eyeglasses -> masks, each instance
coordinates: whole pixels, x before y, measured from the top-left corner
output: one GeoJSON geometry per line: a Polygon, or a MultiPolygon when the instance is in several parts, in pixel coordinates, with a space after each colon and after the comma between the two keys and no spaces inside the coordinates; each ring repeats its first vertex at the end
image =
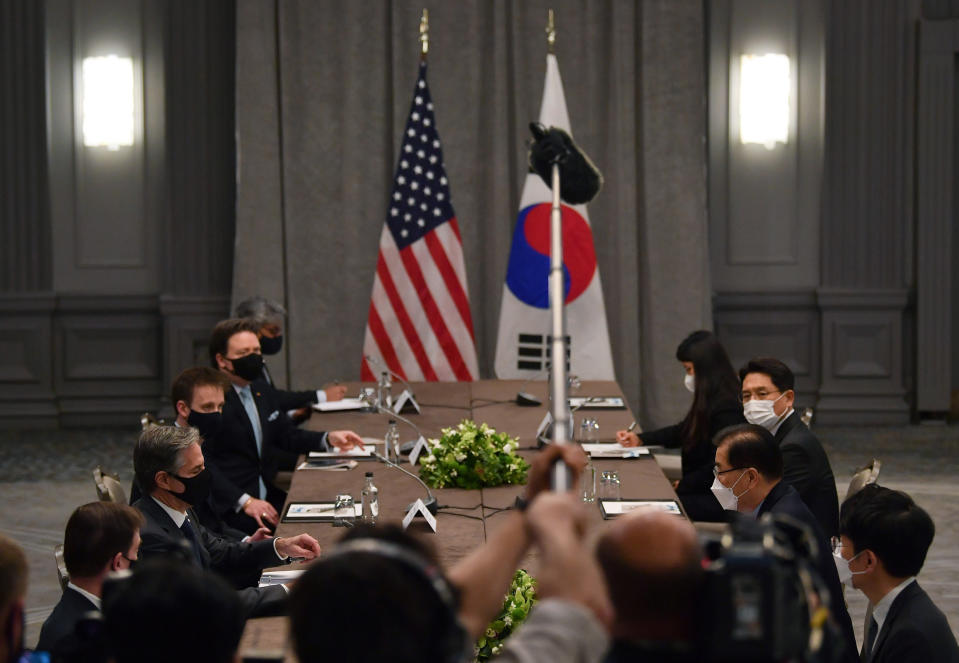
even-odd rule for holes
{"type": "Polygon", "coordinates": [[[738,470],[743,470],[748,468],[742,467],[736,467],[725,470],[720,471],[717,466],[713,465],[713,471],[714,477],[717,478],[721,475],[730,472],[738,470]]]}
{"type": "Polygon", "coordinates": [[[740,401],[745,404],[754,398],[758,400],[765,400],[767,396],[782,392],[778,390],[768,391],[764,389],[759,389],[754,392],[744,391],[740,394],[740,401]]]}

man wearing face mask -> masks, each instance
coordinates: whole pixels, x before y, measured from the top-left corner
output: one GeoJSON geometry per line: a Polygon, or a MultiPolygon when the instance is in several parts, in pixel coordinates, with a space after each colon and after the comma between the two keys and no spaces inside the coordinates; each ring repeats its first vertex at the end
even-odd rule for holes
{"type": "MultiPolygon", "coordinates": [[[[200,437],[196,429],[161,426],[142,432],[134,450],[134,470],[137,481],[145,495],[133,505],[145,517],[140,553],[143,559],[158,555],[168,555],[176,551],[185,551],[189,560],[197,566],[226,574],[250,573],[280,564],[292,557],[311,559],[320,555],[320,547],[316,540],[306,534],[251,542],[235,542],[218,537],[201,525],[190,506],[205,500],[210,486],[210,472],[205,469],[200,437]]],[[[262,588],[248,588],[238,591],[246,617],[274,615],[282,611],[287,589],[281,585],[262,588]]]]}
{"type": "Polygon", "coordinates": [[[865,633],[861,659],[867,663],[959,663],[959,647],[947,619],[915,580],[922,567],[935,534],[935,528],[930,516],[906,494],[876,485],[868,485],[843,502],[840,521],[840,536],[834,551],[836,565],[844,582],[863,592],[874,607],[872,619],[865,633]]]}
{"type": "MultiPolygon", "coordinates": [[[[283,326],[286,314],[285,308],[279,304],[263,297],[256,296],[246,299],[238,304],[234,313],[235,318],[244,318],[251,322],[260,341],[262,354],[266,356],[276,355],[281,351],[283,343],[283,326]]],[[[346,387],[336,384],[324,385],[320,390],[290,391],[279,389],[273,383],[268,367],[264,363],[263,380],[275,389],[276,400],[279,407],[285,411],[299,410],[298,419],[308,419],[314,403],[340,400],[346,395],[346,387]]]]}
{"type": "Polygon", "coordinates": [[[100,613],[103,584],[109,573],[128,569],[137,561],[140,544],[139,530],[144,521],[140,513],[130,506],[107,502],[94,502],[77,508],[69,518],[65,528],[63,554],[70,580],[60,600],[42,627],[36,650],[54,653],[54,658],[60,656],[71,657],[73,653],[79,653],[84,644],[76,632],[76,625],[88,615],[100,613]]]}
{"type": "MultiPolygon", "coordinates": [[[[232,388],[226,391],[220,431],[206,442],[206,453],[224,476],[230,481],[242,500],[257,499],[269,502],[275,511],[264,511],[256,525],[263,525],[262,519],[274,520],[284,504],[286,493],[274,485],[273,480],[279,470],[293,470],[298,456],[316,450],[348,450],[356,446],[362,447],[362,440],[352,431],[317,432],[298,429],[276,401],[272,389],[263,388],[260,380],[263,364],[259,341],[250,322],[243,319],[228,319],[217,324],[210,335],[209,350],[212,364],[230,380],[232,388]]],[[[244,512],[226,516],[227,523],[243,531],[251,531],[250,519],[244,512]]]]}
{"type": "MultiPolygon", "coordinates": [[[[216,533],[231,538],[241,539],[246,535],[254,536],[255,540],[263,539],[279,521],[277,510],[269,502],[246,495],[224,476],[214,462],[207,458],[206,463],[211,472],[212,484],[209,498],[194,508],[202,524],[216,533]],[[228,518],[247,527],[233,529],[223,521],[228,518]],[[240,516],[230,517],[241,512],[248,517],[244,521],[240,516]]],[[[220,371],[207,367],[194,367],[181,372],[174,381],[171,390],[171,398],[177,413],[174,425],[182,427],[192,426],[197,429],[204,440],[212,440],[219,434],[222,427],[222,412],[225,401],[225,394],[231,383],[220,371]]]]}
{"type": "Polygon", "coordinates": [[[813,536],[816,554],[815,565],[830,594],[830,612],[843,633],[846,649],[844,660],[855,661],[856,642],[851,620],[845,604],[837,570],[832,558],[829,539],[823,532],[816,519],[803,502],[794,488],[783,481],[783,461],[780,449],[772,435],[766,428],[753,424],[743,424],[722,429],[715,437],[716,452],[712,492],[725,510],[739,514],[730,517],[760,518],[767,513],[787,516],[806,525],[813,536]]]}
{"type": "Polygon", "coordinates": [[[795,396],[795,378],[788,366],[777,359],[762,357],[751,360],[738,371],[742,384],[741,395],[745,418],[750,423],[762,426],[773,434],[782,454],[783,464],[783,480],[794,488],[817,520],[826,536],[831,537],[838,535],[839,506],[835,480],[828,458],[818,439],[801,420],[800,415],[793,407],[795,396]]]}

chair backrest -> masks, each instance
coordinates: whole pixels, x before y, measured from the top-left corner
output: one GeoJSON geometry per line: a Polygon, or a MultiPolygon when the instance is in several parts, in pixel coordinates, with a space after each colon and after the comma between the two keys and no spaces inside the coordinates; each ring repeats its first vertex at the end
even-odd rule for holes
{"type": "Polygon", "coordinates": [[[874,458],[871,462],[855,471],[851,480],[844,499],[847,499],[867,485],[875,483],[878,479],[881,468],[881,461],[874,458]]]}
{"type": "Polygon", "coordinates": [[[146,412],[140,416],[140,422],[142,431],[146,431],[160,425],[164,425],[165,421],[161,419],[157,419],[152,413],[146,412]]]}
{"type": "Polygon", "coordinates": [[[102,470],[101,466],[97,466],[93,471],[93,475],[97,492],[98,500],[112,502],[124,505],[128,503],[126,493],[121,484],[117,475],[108,473],[102,470]]]}
{"type": "Polygon", "coordinates": [[[63,544],[54,545],[54,555],[58,578],[61,590],[65,590],[69,581],[69,575],[64,562],[63,553],[63,544]]]}
{"type": "Polygon", "coordinates": [[[811,423],[813,419],[814,415],[814,409],[811,407],[805,407],[801,415],[801,420],[807,427],[811,427],[811,423]]]}

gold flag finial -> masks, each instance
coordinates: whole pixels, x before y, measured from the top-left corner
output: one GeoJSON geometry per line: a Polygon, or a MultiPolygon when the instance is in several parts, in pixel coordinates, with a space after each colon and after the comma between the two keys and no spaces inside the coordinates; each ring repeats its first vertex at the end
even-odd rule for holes
{"type": "Polygon", "coordinates": [[[555,53],[556,34],[553,9],[548,9],[548,22],[545,30],[547,37],[548,53],[553,54],[555,53]]]}
{"type": "Polygon", "coordinates": [[[429,16],[428,11],[425,7],[422,13],[419,30],[420,34],[419,39],[421,43],[421,58],[425,58],[429,49],[429,16]]]}

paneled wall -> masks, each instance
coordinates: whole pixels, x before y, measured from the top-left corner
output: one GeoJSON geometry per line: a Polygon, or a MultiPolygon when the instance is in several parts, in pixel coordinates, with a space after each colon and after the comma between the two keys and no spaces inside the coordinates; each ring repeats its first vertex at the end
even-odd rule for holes
{"type": "Polygon", "coordinates": [[[0,272],[0,389],[0,427],[134,424],[140,412],[162,410],[171,377],[182,368],[207,360],[205,346],[211,325],[228,313],[233,237],[233,111],[234,7],[232,1],[202,2],[151,0],[16,0],[0,4],[0,129],[5,159],[0,162],[0,185],[6,205],[0,205],[5,256],[0,272]],[[134,68],[134,145],[112,149],[83,145],[80,95],[82,58],[110,54],[132,57],[134,68]]]}
{"type": "MultiPolygon", "coordinates": [[[[926,187],[921,144],[917,177],[915,126],[923,136],[923,116],[917,121],[917,69],[915,36],[921,8],[918,0],[879,3],[863,0],[762,3],[752,0],[712,0],[710,10],[709,166],[712,267],[716,327],[737,364],[751,355],[770,354],[784,358],[798,375],[799,402],[816,406],[818,421],[837,423],[903,423],[915,409],[941,414],[947,407],[954,357],[949,347],[953,314],[950,306],[952,238],[946,230],[955,225],[949,197],[955,153],[951,130],[931,129],[939,163],[928,163],[939,183],[926,208],[912,182],[926,187]],[[735,132],[736,96],[734,66],[742,52],[784,52],[796,63],[790,143],[770,152],[762,146],[740,146],[735,132]],[[921,285],[924,273],[937,282],[935,292],[926,292],[921,285]],[[936,396],[927,409],[921,405],[926,383],[936,396]]],[[[930,101],[941,123],[956,117],[944,98],[930,101]]],[[[944,72],[940,72],[937,85],[945,85],[944,72]]]]}

